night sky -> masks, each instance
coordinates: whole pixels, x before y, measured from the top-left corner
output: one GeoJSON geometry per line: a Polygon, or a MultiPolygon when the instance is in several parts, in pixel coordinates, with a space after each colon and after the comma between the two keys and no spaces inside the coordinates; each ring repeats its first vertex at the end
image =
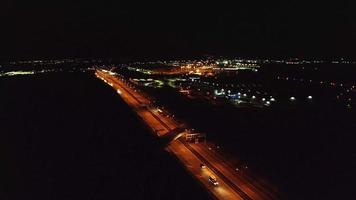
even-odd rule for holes
{"type": "Polygon", "coordinates": [[[205,55],[282,57],[280,56],[309,57],[317,56],[326,57],[347,57],[356,58],[356,3],[335,1],[336,3],[299,1],[282,1],[278,3],[265,2],[236,1],[232,4],[228,4],[221,1],[193,3],[183,3],[168,1],[155,3],[150,1],[125,3],[118,1],[71,1],[64,0],[39,1],[2,0],[0,4],[1,29],[0,50],[0,57],[1,61],[20,59],[44,58],[81,57],[111,57],[147,58],[151,59],[162,58],[179,58],[205,55]]]}

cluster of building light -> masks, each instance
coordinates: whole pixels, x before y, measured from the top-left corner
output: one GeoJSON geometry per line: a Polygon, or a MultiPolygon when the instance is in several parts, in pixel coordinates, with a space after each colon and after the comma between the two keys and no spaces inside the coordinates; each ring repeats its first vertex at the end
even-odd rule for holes
{"type": "Polygon", "coordinates": [[[104,61],[100,59],[83,59],[77,58],[75,59],[67,58],[65,59],[59,59],[41,60],[29,60],[11,61],[6,64],[15,65],[35,65],[33,66],[40,65],[51,65],[56,64],[75,63],[101,63],[104,61]]]}
{"type": "Polygon", "coordinates": [[[25,75],[32,75],[36,73],[33,71],[12,71],[8,72],[0,73],[0,76],[10,76],[25,75]]]}
{"type": "Polygon", "coordinates": [[[260,59],[236,58],[232,59],[214,58],[206,58],[208,59],[188,60],[175,60],[165,61],[157,60],[159,61],[141,62],[135,62],[130,64],[137,65],[161,65],[174,66],[193,65],[197,66],[202,65],[208,65],[212,64],[223,65],[238,65],[238,63],[247,65],[252,64],[285,64],[289,65],[312,64],[330,63],[335,64],[356,64],[356,61],[347,60],[343,58],[336,60],[328,61],[317,59],[309,59],[311,60],[294,58],[278,59],[260,59]]]}
{"type": "Polygon", "coordinates": [[[137,85],[150,86],[148,87],[161,88],[164,84],[164,82],[162,80],[154,79],[148,78],[150,79],[133,79],[130,81],[137,85]]]}
{"type": "Polygon", "coordinates": [[[127,67],[128,70],[139,72],[145,74],[152,74],[153,73],[152,70],[151,70],[140,68],[131,67],[127,67]]]}

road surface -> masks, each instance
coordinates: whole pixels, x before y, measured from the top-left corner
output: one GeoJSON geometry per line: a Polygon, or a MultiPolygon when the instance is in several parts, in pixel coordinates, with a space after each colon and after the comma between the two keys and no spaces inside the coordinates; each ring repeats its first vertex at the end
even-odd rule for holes
{"type": "MultiPolygon", "coordinates": [[[[247,180],[240,175],[219,156],[209,150],[207,146],[202,144],[193,144],[185,142],[184,138],[180,138],[169,143],[167,150],[176,156],[190,173],[217,199],[227,199],[262,200],[268,200],[277,199],[273,193],[262,187],[257,183],[247,181],[247,180]],[[212,185],[208,180],[209,176],[216,177],[220,185],[216,186],[212,185]],[[202,170],[199,165],[203,163],[208,167],[202,170]]],[[[133,88],[121,77],[115,75],[105,70],[97,70],[95,74],[98,77],[115,89],[122,98],[154,132],[159,137],[164,136],[180,126],[174,119],[173,119],[159,113],[157,108],[153,107],[150,100],[140,92],[133,88]]]]}

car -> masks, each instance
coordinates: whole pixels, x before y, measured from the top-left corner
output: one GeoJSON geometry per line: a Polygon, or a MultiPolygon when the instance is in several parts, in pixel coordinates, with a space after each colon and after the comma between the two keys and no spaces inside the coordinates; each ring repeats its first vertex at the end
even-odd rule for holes
{"type": "Polygon", "coordinates": [[[206,165],[202,163],[201,165],[200,163],[200,168],[203,169],[207,168],[206,167],[206,165]]]}
{"type": "Polygon", "coordinates": [[[219,184],[216,178],[209,176],[209,179],[208,179],[210,183],[211,183],[215,186],[219,185],[219,184]]]}

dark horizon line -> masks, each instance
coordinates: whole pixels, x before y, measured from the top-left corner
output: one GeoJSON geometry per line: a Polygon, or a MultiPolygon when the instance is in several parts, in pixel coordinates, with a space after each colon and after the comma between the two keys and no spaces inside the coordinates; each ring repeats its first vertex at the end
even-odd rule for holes
{"type": "Polygon", "coordinates": [[[262,56],[230,55],[214,55],[207,54],[203,55],[195,56],[197,55],[187,56],[160,56],[162,57],[156,56],[131,56],[109,57],[81,57],[67,56],[69,57],[61,56],[54,57],[46,56],[41,57],[37,56],[32,58],[33,59],[27,58],[21,58],[5,60],[6,59],[1,59],[0,62],[3,64],[13,62],[18,62],[22,61],[22,62],[39,60],[43,61],[58,60],[72,59],[77,60],[75,59],[84,60],[98,60],[114,62],[123,61],[127,62],[146,61],[146,62],[153,61],[159,61],[164,60],[162,61],[185,60],[203,60],[209,58],[220,59],[218,58],[224,59],[222,58],[231,59],[255,59],[259,60],[263,59],[280,60],[319,60],[328,61],[337,60],[356,61],[356,58],[348,56],[262,56]]]}

